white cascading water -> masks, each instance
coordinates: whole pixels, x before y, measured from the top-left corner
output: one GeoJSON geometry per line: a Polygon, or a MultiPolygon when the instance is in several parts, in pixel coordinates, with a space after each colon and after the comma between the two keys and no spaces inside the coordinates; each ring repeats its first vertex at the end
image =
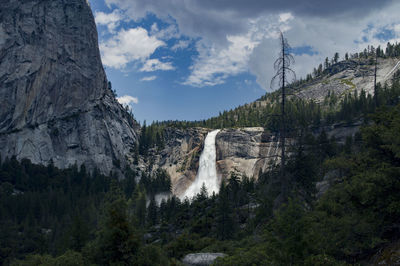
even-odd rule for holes
{"type": "Polygon", "coordinates": [[[184,193],[182,198],[188,197],[190,199],[199,193],[204,182],[207,189],[208,195],[212,195],[213,192],[217,193],[219,192],[220,184],[216,169],[216,149],[215,142],[216,136],[220,130],[215,130],[208,133],[205,139],[204,148],[202,153],[200,157],[199,166],[198,172],[195,180],[184,193]]]}

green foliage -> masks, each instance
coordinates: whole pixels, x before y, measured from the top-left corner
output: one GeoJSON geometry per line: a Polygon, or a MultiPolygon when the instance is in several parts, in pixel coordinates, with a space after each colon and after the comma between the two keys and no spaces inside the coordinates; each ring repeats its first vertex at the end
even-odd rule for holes
{"type": "Polygon", "coordinates": [[[94,253],[93,260],[99,264],[120,264],[125,265],[134,264],[140,243],[140,239],[131,224],[128,217],[127,204],[126,200],[116,183],[113,183],[110,192],[106,195],[107,201],[105,207],[105,213],[100,225],[100,229],[97,233],[97,237],[92,248],[94,253]]]}
{"type": "Polygon", "coordinates": [[[139,253],[137,257],[136,265],[145,266],[166,266],[170,265],[170,263],[167,257],[164,252],[159,246],[151,245],[146,245],[140,249],[139,253]]]}
{"type": "Polygon", "coordinates": [[[141,129],[141,132],[139,142],[139,153],[142,155],[147,156],[148,154],[149,149],[156,147],[159,150],[163,149],[165,145],[164,138],[164,129],[165,127],[161,125],[161,126],[156,122],[149,126],[146,126],[146,122],[144,120],[144,123],[141,129]]]}
{"type": "Polygon", "coordinates": [[[76,252],[69,250],[62,255],[58,257],[54,258],[48,255],[40,255],[36,254],[27,256],[26,260],[16,260],[9,265],[14,266],[30,266],[34,265],[41,266],[74,266],[85,265],[86,263],[81,253],[76,252]]]}
{"type": "MultiPolygon", "coordinates": [[[[228,187],[223,183],[221,184],[217,206],[217,216],[218,214],[217,223],[217,234],[219,238],[223,240],[230,239],[234,237],[235,229],[235,215],[233,209],[232,203],[229,197],[230,195],[228,187]]],[[[233,197],[235,196],[231,194],[233,197]]]]}
{"type": "Polygon", "coordinates": [[[170,177],[166,171],[166,170],[162,169],[158,169],[154,175],[152,176],[146,174],[146,173],[142,172],[141,178],[139,183],[145,187],[147,193],[153,195],[164,192],[170,192],[171,190],[171,181],[170,177]]]}
{"type": "Polygon", "coordinates": [[[91,234],[96,226],[98,214],[105,194],[108,189],[112,178],[100,174],[95,169],[91,174],[86,171],[85,166],[79,169],[76,165],[68,169],[60,170],[50,163],[47,167],[32,164],[29,160],[23,160],[19,162],[14,158],[6,158],[0,166],[0,260],[4,262],[14,258],[21,258],[23,254],[43,252],[58,256],[68,249],[79,251],[87,242],[91,238],[91,234]]]}
{"type": "MultiPolygon", "coordinates": [[[[215,265],[249,265],[262,263],[266,265],[345,265],[366,259],[384,244],[400,238],[400,231],[398,227],[400,212],[400,181],[398,177],[400,172],[399,140],[400,105],[390,108],[384,108],[372,116],[373,124],[362,127],[361,134],[363,141],[358,153],[331,155],[330,159],[323,164],[325,171],[335,171],[337,183],[332,186],[315,205],[311,205],[312,210],[307,211],[303,201],[296,201],[290,200],[288,204],[281,207],[267,223],[263,240],[246,248],[237,248],[233,251],[231,256],[218,260],[215,265]]],[[[321,133],[320,142],[326,142],[326,136],[321,133]]],[[[350,149],[355,144],[348,142],[350,149]]],[[[300,170],[308,166],[298,166],[300,170]]],[[[296,158],[290,159],[295,162],[296,158]]],[[[344,151],[349,148],[345,146],[344,151]]]]}

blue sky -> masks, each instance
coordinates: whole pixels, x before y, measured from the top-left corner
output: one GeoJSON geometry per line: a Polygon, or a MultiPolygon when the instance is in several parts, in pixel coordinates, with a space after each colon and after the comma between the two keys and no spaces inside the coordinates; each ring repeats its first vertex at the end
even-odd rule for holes
{"type": "Polygon", "coordinates": [[[355,52],[363,49],[368,45],[383,45],[388,41],[397,41],[400,36],[399,4],[392,1],[382,1],[378,9],[375,2],[364,1],[364,10],[360,10],[358,3],[345,5],[346,9],[340,10],[340,1],[328,12],[324,9],[318,10],[319,4],[315,4],[315,9],[306,9],[297,5],[266,5],[267,1],[249,0],[244,7],[244,1],[178,0],[89,0],[98,28],[101,56],[107,75],[118,95],[120,102],[131,107],[135,116],[139,121],[170,120],[194,120],[205,119],[216,115],[220,112],[255,100],[274,88],[270,88],[270,81],[273,74],[273,64],[278,52],[278,31],[282,30],[292,46],[296,62],[294,66],[298,77],[304,76],[327,57],[332,57],[336,51],[343,56],[345,52],[355,52]]]}

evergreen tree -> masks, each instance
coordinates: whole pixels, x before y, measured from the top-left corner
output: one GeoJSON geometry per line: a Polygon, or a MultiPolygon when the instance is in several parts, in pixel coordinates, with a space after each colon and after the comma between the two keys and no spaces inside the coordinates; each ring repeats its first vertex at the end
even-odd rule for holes
{"type": "Polygon", "coordinates": [[[147,222],[149,226],[153,226],[157,224],[158,208],[155,199],[154,194],[151,198],[148,208],[147,213],[147,222]]]}
{"type": "Polygon", "coordinates": [[[233,214],[233,209],[229,197],[229,192],[224,182],[221,183],[221,185],[217,205],[217,234],[220,239],[224,240],[229,239],[233,237],[235,231],[235,227],[233,214]]]}
{"type": "Polygon", "coordinates": [[[123,194],[115,182],[113,182],[110,191],[107,195],[107,201],[105,205],[105,212],[103,220],[101,222],[101,226],[94,246],[95,252],[95,261],[100,264],[117,264],[130,265],[135,264],[136,257],[140,243],[139,238],[128,218],[127,211],[127,203],[123,194]]]}
{"type": "Polygon", "coordinates": [[[334,55],[333,61],[335,64],[338,63],[339,57],[339,53],[336,52],[334,55]]]}

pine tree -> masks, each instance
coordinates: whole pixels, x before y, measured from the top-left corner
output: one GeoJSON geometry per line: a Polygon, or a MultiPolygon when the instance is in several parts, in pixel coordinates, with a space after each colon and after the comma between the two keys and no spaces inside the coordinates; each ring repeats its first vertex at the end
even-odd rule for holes
{"type": "Polygon", "coordinates": [[[111,189],[106,196],[105,215],[101,221],[101,225],[95,244],[95,261],[100,264],[104,265],[115,264],[131,265],[135,263],[136,256],[140,243],[138,236],[128,219],[127,210],[127,203],[122,193],[115,180],[111,185],[111,189]]]}
{"type": "Polygon", "coordinates": [[[89,230],[88,226],[82,218],[82,217],[78,215],[74,217],[73,223],[71,231],[71,248],[76,251],[81,251],[81,250],[86,243],[89,238],[89,230]]]}
{"type": "Polygon", "coordinates": [[[235,232],[234,223],[233,209],[229,197],[229,192],[224,182],[222,182],[220,189],[217,205],[217,234],[219,238],[223,240],[232,238],[235,232]]]}
{"type": "Polygon", "coordinates": [[[334,57],[333,61],[335,64],[338,63],[339,57],[339,53],[336,52],[334,55],[334,57]]]}
{"type": "Polygon", "coordinates": [[[207,199],[208,197],[208,192],[204,182],[203,183],[201,187],[200,191],[201,192],[197,194],[196,199],[200,202],[201,202],[207,199]]]}
{"type": "Polygon", "coordinates": [[[286,133],[286,115],[285,111],[286,93],[286,84],[288,80],[289,75],[292,75],[295,81],[295,73],[290,67],[291,64],[294,63],[294,59],[290,52],[291,48],[287,41],[284,37],[282,31],[280,34],[281,50],[278,59],[274,62],[274,67],[277,72],[271,81],[273,82],[277,79],[279,79],[279,84],[281,87],[281,128],[280,132],[281,144],[281,182],[282,186],[281,189],[281,193],[283,200],[287,200],[287,195],[288,181],[286,177],[285,170],[285,153],[286,145],[285,147],[286,133]]]}
{"type": "Polygon", "coordinates": [[[154,194],[151,198],[148,208],[147,213],[147,222],[149,226],[153,226],[157,224],[158,208],[155,199],[154,194]]]}
{"type": "Polygon", "coordinates": [[[146,192],[144,188],[140,188],[140,190],[138,196],[136,200],[135,207],[135,218],[137,219],[137,223],[140,228],[144,228],[145,227],[146,217],[146,192]]]}

